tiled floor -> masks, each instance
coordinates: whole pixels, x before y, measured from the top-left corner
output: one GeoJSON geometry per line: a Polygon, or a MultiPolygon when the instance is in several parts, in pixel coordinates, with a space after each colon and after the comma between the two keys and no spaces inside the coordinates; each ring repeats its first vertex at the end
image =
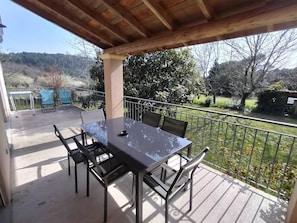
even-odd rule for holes
{"type": "MultiPolygon", "coordinates": [[[[20,112],[18,118],[12,117],[11,129],[13,149],[11,155],[13,198],[11,204],[0,211],[0,222],[6,223],[48,223],[56,222],[67,223],[88,223],[103,222],[103,188],[91,177],[90,197],[86,197],[85,184],[85,167],[82,163],[78,168],[78,194],[74,193],[74,172],[72,167],[72,175],[68,177],[66,151],[54,134],[52,125],[57,124],[64,134],[69,135],[79,131],[80,117],[79,110],[73,107],[59,108],[56,112],[42,113],[37,109],[35,117],[30,111],[20,112]]],[[[181,198],[174,201],[170,207],[170,222],[203,222],[207,223],[218,222],[230,223],[235,222],[269,222],[273,223],[284,222],[287,204],[274,197],[241,182],[233,179],[202,164],[195,176],[194,199],[192,212],[187,212],[189,195],[188,190],[181,198]]],[[[132,177],[130,173],[109,187],[108,208],[108,223],[135,223],[135,208],[130,206],[132,177]]],[[[164,201],[144,185],[145,197],[143,201],[143,222],[164,222],[164,201]]]]}

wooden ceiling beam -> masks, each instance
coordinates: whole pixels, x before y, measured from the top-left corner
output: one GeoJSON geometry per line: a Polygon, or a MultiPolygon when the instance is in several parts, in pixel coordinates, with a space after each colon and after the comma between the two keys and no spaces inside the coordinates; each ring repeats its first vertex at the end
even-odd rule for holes
{"type": "Polygon", "coordinates": [[[114,28],[114,26],[109,25],[109,24],[97,15],[97,14],[90,10],[84,5],[80,2],[76,0],[69,0],[67,1],[79,10],[83,12],[90,17],[96,20],[99,24],[110,32],[117,37],[123,41],[123,42],[128,43],[129,41],[119,30],[114,28]]]}
{"type": "Polygon", "coordinates": [[[44,5],[45,6],[49,8],[47,9],[55,8],[55,12],[59,14],[62,18],[63,17],[69,21],[69,23],[73,23],[77,25],[86,32],[88,32],[92,33],[100,38],[102,42],[104,42],[110,45],[111,46],[115,46],[115,43],[111,42],[109,37],[100,32],[90,25],[89,24],[82,21],[77,17],[73,17],[72,14],[68,13],[65,12],[61,6],[54,2],[46,0],[40,0],[38,1],[44,5]]]}
{"type": "Polygon", "coordinates": [[[198,6],[206,19],[209,20],[213,19],[215,18],[215,14],[213,10],[209,5],[207,1],[203,0],[196,0],[196,1],[198,5],[198,6]]]}
{"type": "Polygon", "coordinates": [[[144,3],[156,16],[169,30],[173,30],[174,28],[174,23],[172,17],[168,15],[168,13],[160,6],[159,2],[158,2],[154,0],[143,0],[144,3]]]}
{"type": "Polygon", "coordinates": [[[111,0],[99,0],[112,10],[135,30],[144,37],[148,37],[149,35],[148,31],[146,30],[144,26],[129,13],[116,2],[117,1],[111,0]]]}
{"type": "MultiPolygon", "coordinates": [[[[36,14],[42,14],[45,19],[51,22],[76,35],[97,46],[99,45],[97,44],[104,44],[100,46],[104,46],[108,47],[112,46],[104,41],[102,41],[102,39],[87,31],[83,30],[75,24],[71,25],[71,27],[70,28],[69,23],[61,23],[60,15],[56,13],[51,10],[51,12],[45,10],[41,7],[36,4],[33,5],[32,3],[24,0],[14,0],[14,2],[18,4],[36,14]]],[[[42,7],[47,7],[45,6],[44,6],[42,7]]]]}
{"type": "Polygon", "coordinates": [[[104,50],[104,53],[124,54],[122,55],[130,54],[134,54],[134,52],[147,51],[163,47],[169,48],[175,45],[181,45],[187,42],[199,42],[199,39],[214,39],[219,36],[223,36],[227,34],[237,33],[238,37],[240,32],[242,36],[250,30],[254,30],[258,28],[265,27],[282,23],[286,23],[294,21],[297,21],[297,4],[295,3],[282,8],[276,7],[276,5],[271,5],[264,9],[268,11],[257,10],[251,14],[251,12],[244,14],[240,14],[220,20],[214,20],[202,25],[192,27],[188,27],[174,32],[165,32],[151,38],[139,40],[128,44],[107,49],[104,50]]]}

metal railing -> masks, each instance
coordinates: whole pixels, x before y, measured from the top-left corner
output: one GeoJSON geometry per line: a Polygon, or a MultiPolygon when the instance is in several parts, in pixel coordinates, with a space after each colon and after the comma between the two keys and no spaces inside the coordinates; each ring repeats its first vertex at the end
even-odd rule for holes
{"type": "MultiPolygon", "coordinates": [[[[188,122],[186,137],[193,142],[192,150],[193,154],[198,152],[206,146],[210,146],[210,151],[205,161],[209,165],[231,176],[286,200],[290,198],[297,175],[297,148],[296,135],[297,125],[286,123],[220,112],[189,106],[179,105],[144,99],[125,96],[124,100],[125,116],[129,117],[140,122],[145,109],[188,122]],[[272,129],[281,129],[281,132],[270,130],[272,129]],[[260,123],[261,128],[257,127],[260,123]]],[[[83,108],[94,107],[104,107],[104,92],[92,91],[92,90],[77,88],[72,89],[74,101],[83,108]]]]}
{"type": "Polygon", "coordinates": [[[296,125],[237,115],[222,113],[189,106],[171,104],[162,102],[131,97],[125,97],[125,115],[136,120],[141,121],[141,117],[145,110],[148,110],[160,113],[164,116],[169,116],[188,122],[186,137],[193,142],[192,151],[196,154],[206,146],[210,146],[210,151],[206,159],[207,164],[235,178],[239,179],[270,193],[284,199],[289,199],[291,195],[297,175],[297,148],[296,135],[294,134],[269,130],[263,128],[253,127],[255,122],[272,126],[280,126],[288,132],[296,132],[297,128],[296,125]]]}
{"type": "MultiPolygon", "coordinates": [[[[105,93],[88,89],[82,88],[71,88],[73,102],[78,106],[84,109],[91,109],[100,107],[104,107],[105,95],[105,93]]],[[[30,109],[30,99],[28,95],[24,95],[20,94],[19,95],[15,95],[13,96],[15,107],[16,105],[16,110],[23,110],[30,109]]],[[[39,91],[38,89],[25,89],[32,91],[33,95],[35,108],[41,108],[41,102],[40,98],[39,91]]],[[[55,101],[57,106],[59,106],[60,105],[60,101],[58,96],[56,92],[55,94],[55,101]]],[[[10,100],[9,101],[11,109],[13,107],[10,100]]]]}

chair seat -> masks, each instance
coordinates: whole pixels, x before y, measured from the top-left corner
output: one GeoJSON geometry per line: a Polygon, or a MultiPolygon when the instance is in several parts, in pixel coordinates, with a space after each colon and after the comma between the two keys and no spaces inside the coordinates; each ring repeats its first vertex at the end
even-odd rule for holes
{"type": "Polygon", "coordinates": [[[76,150],[72,150],[70,154],[70,155],[75,163],[77,163],[77,164],[82,162],[85,161],[85,157],[80,152],[78,149],[74,149],[76,150]]]}
{"type": "Polygon", "coordinates": [[[172,184],[173,186],[174,180],[175,180],[178,173],[176,170],[164,164],[163,164],[159,167],[161,168],[165,168],[166,170],[166,177],[165,179],[161,179],[155,175],[153,174],[148,174],[144,176],[144,182],[154,190],[162,197],[165,199],[167,196],[170,200],[170,198],[174,193],[175,195],[175,191],[180,191],[180,187],[185,187],[187,182],[191,179],[187,176],[183,176],[174,186],[170,192],[169,194],[169,191],[172,184]]]}
{"type": "Polygon", "coordinates": [[[98,163],[99,166],[102,171],[102,174],[98,172],[98,168],[95,168],[97,167],[93,165],[89,167],[92,174],[99,180],[105,180],[109,183],[110,183],[129,172],[129,169],[124,165],[119,162],[116,158],[113,157],[111,158],[98,163]]]}

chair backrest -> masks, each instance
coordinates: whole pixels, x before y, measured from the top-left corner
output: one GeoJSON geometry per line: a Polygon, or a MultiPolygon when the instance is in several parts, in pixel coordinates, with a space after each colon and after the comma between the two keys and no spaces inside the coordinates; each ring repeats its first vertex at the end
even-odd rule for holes
{"type": "Polygon", "coordinates": [[[185,177],[188,178],[189,174],[191,175],[190,178],[192,179],[195,171],[204,158],[206,154],[209,150],[209,147],[207,147],[197,155],[194,157],[180,168],[170,187],[169,192],[177,185],[179,185],[179,181],[182,181],[185,177]]]}
{"type": "Polygon", "coordinates": [[[186,130],[187,128],[188,122],[183,121],[175,119],[168,117],[164,117],[163,125],[162,125],[161,129],[168,132],[181,137],[185,137],[186,130]]]}
{"type": "Polygon", "coordinates": [[[54,126],[53,124],[55,136],[56,135],[60,140],[67,150],[69,154],[71,151],[71,150],[67,142],[64,137],[63,137],[61,133],[55,124],[54,126]]]}
{"type": "Polygon", "coordinates": [[[72,102],[71,91],[69,90],[59,90],[59,96],[61,104],[71,104],[72,102]]]}
{"type": "Polygon", "coordinates": [[[101,177],[103,176],[103,172],[102,168],[98,164],[96,160],[96,155],[95,157],[94,151],[90,151],[84,146],[74,137],[75,138],[73,138],[78,148],[83,154],[92,164],[93,165],[95,166],[98,172],[101,177]]]}
{"type": "Polygon", "coordinates": [[[149,125],[153,127],[158,127],[160,122],[161,116],[161,114],[156,113],[149,111],[145,111],[145,112],[142,118],[142,122],[149,125]]]}
{"type": "Polygon", "coordinates": [[[105,116],[104,111],[103,109],[95,109],[97,110],[87,111],[82,111],[81,113],[81,117],[82,123],[88,123],[100,121],[105,120],[105,116]]]}
{"type": "Polygon", "coordinates": [[[45,90],[40,90],[41,101],[42,105],[53,105],[54,103],[54,90],[47,90],[43,89],[45,90]]]}

